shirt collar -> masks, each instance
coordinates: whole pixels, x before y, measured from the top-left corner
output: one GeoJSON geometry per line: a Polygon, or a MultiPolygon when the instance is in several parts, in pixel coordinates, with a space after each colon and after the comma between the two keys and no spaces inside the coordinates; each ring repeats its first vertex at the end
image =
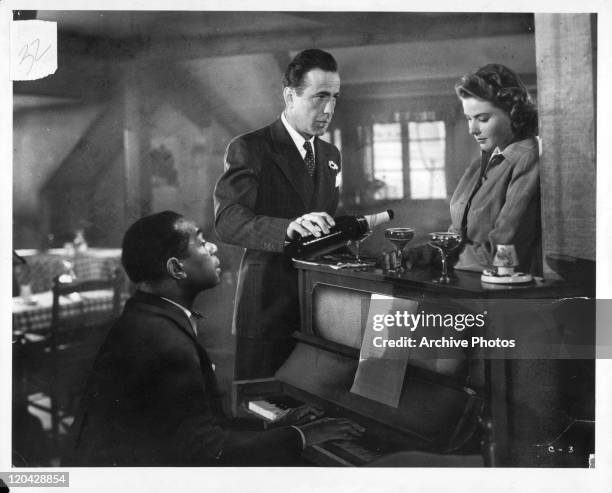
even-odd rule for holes
{"type": "MultiPolygon", "coordinates": [[[[301,134],[294,129],[288,121],[285,116],[284,111],[281,115],[281,120],[288,132],[301,155],[303,159],[305,157],[306,151],[303,146],[306,141],[301,134]]],[[[310,142],[313,150],[313,157],[314,155],[314,136],[307,140],[310,142]]]]}
{"type": "Polygon", "coordinates": [[[515,141],[510,144],[506,146],[504,150],[500,152],[497,147],[493,152],[491,157],[497,154],[502,154],[505,161],[512,162],[518,161],[518,160],[526,151],[530,149],[539,144],[536,138],[529,137],[522,140],[515,141]]]}
{"type": "Polygon", "coordinates": [[[197,336],[197,324],[195,319],[203,318],[201,314],[195,311],[190,310],[178,303],[170,299],[163,297],[159,297],[167,301],[181,309],[186,315],[191,325],[195,335],[197,336]]]}

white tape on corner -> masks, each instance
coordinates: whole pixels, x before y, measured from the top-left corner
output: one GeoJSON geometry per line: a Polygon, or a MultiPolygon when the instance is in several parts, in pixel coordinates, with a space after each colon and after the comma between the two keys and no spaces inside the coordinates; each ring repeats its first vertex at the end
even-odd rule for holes
{"type": "Polygon", "coordinates": [[[13,81],[36,80],[52,74],[57,70],[57,22],[34,20],[25,20],[23,21],[12,21],[10,29],[10,77],[13,81]]]}

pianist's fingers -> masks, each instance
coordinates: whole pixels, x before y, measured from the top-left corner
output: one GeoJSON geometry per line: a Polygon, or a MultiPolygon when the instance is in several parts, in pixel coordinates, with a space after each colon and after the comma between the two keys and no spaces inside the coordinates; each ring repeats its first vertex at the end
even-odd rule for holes
{"type": "Polygon", "coordinates": [[[324,413],[322,409],[306,404],[296,408],[292,410],[281,420],[283,424],[289,424],[298,425],[308,423],[323,416],[324,413]]]}

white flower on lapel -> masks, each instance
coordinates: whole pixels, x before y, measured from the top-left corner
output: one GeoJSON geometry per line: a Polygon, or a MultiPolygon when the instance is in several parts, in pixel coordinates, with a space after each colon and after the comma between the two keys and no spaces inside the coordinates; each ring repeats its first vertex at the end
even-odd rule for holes
{"type": "Polygon", "coordinates": [[[337,172],[339,170],[339,166],[333,161],[331,159],[328,163],[329,168],[332,170],[337,172]]]}

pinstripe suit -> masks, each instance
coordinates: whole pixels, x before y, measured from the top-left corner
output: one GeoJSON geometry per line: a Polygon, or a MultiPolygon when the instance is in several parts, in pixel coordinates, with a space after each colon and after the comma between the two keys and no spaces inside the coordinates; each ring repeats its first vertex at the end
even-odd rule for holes
{"type": "Polygon", "coordinates": [[[229,144],[225,157],[225,170],[215,188],[215,224],[217,233],[222,241],[247,248],[241,263],[234,314],[234,324],[237,335],[235,379],[271,376],[293,348],[290,337],[293,331],[298,329],[300,321],[297,282],[297,273],[283,252],[288,224],[295,218],[310,211],[324,211],[333,215],[337,207],[338,193],[335,182],[340,162],[340,153],[336,147],[316,138],[315,143],[316,169],[314,179],[307,174],[304,162],[281,120],[277,119],[271,125],[236,138],[229,144]]]}

